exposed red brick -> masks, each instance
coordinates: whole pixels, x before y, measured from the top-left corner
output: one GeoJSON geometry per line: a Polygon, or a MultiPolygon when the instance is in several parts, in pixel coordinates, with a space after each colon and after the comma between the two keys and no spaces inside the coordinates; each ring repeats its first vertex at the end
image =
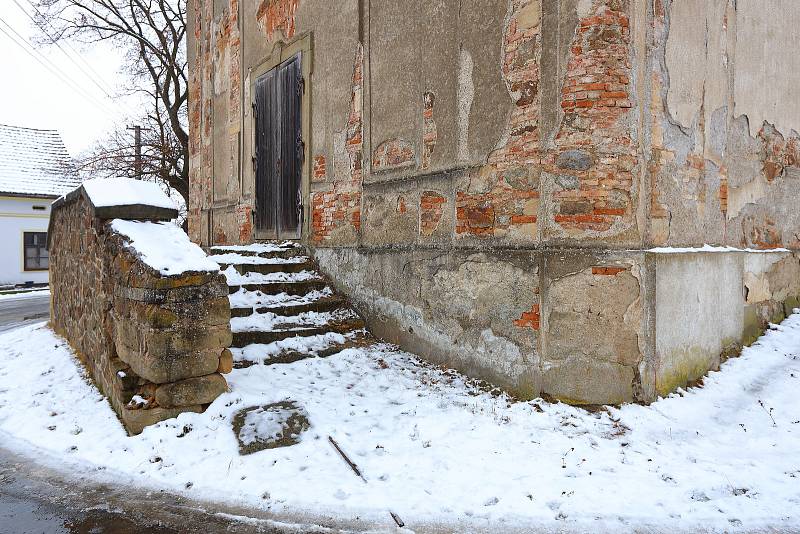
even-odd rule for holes
{"type": "MultiPolygon", "coordinates": [[[[517,23],[517,18],[531,0],[511,0],[509,21],[504,32],[502,73],[515,105],[509,119],[510,134],[503,145],[492,151],[485,166],[476,172],[489,182],[488,192],[482,193],[456,192],[456,235],[491,237],[515,227],[535,224],[539,197],[538,180],[520,179],[529,173],[531,169],[541,165],[541,155],[539,149],[540,134],[538,125],[541,96],[538,89],[540,80],[539,59],[541,52],[540,24],[523,27],[517,23]]],[[[535,236],[534,228],[527,229],[531,236],[535,236]]]]}
{"type": "Polygon", "coordinates": [[[434,191],[424,191],[420,197],[420,234],[426,236],[433,234],[442,218],[444,206],[446,203],[446,198],[440,194],[434,191]]]}
{"type": "Polygon", "coordinates": [[[239,230],[239,243],[247,244],[252,242],[253,238],[253,221],[252,212],[253,214],[252,206],[246,205],[241,205],[236,207],[236,217],[239,230]]]}
{"type": "Polygon", "coordinates": [[[530,311],[524,312],[521,314],[520,318],[514,321],[514,325],[522,328],[529,327],[535,330],[540,330],[540,306],[538,303],[533,305],[530,311]]]}
{"type": "Polygon", "coordinates": [[[326,178],[326,155],[318,155],[313,158],[312,181],[324,181],[326,178]]]}
{"type": "Polygon", "coordinates": [[[593,266],[591,272],[595,275],[606,275],[615,276],[620,273],[628,270],[628,268],[622,267],[593,266]]]}
{"type": "Polygon", "coordinates": [[[399,138],[393,138],[380,143],[373,153],[372,160],[372,170],[378,171],[409,166],[414,165],[414,152],[413,147],[409,142],[399,138]]]}
{"type": "MultiPolygon", "coordinates": [[[[328,191],[319,191],[312,194],[311,203],[311,241],[321,242],[330,238],[332,232],[343,225],[350,225],[357,233],[361,229],[361,219],[363,156],[363,129],[362,114],[363,104],[362,100],[363,86],[363,47],[359,44],[356,51],[351,86],[350,111],[345,128],[345,149],[349,165],[349,174],[345,180],[334,180],[328,191]]],[[[318,160],[321,166],[325,165],[324,155],[322,159],[313,161],[316,169],[318,160]]]]}
{"type": "Polygon", "coordinates": [[[269,40],[273,40],[275,34],[278,30],[282,31],[283,35],[286,39],[290,39],[294,36],[296,31],[295,20],[295,14],[300,2],[297,0],[262,0],[256,13],[256,19],[269,40]]]}
{"type": "Polygon", "coordinates": [[[431,163],[431,159],[437,140],[438,135],[437,130],[436,123],[434,119],[434,109],[435,97],[434,93],[430,91],[426,91],[423,95],[423,127],[422,160],[421,165],[422,169],[428,169],[431,163]]]}

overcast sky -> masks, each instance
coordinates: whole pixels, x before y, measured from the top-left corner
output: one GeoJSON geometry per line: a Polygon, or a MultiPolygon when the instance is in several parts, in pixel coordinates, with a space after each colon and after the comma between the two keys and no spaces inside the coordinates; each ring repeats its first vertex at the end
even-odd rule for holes
{"type": "MultiPolygon", "coordinates": [[[[55,46],[35,46],[35,38],[44,36],[13,0],[0,0],[0,70],[3,80],[0,84],[0,123],[27,127],[59,130],[71,155],[76,156],[116,123],[124,124],[126,112],[119,99],[111,99],[97,85],[103,86],[112,97],[118,95],[126,79],[119,74],[120,56],[108,45],[93,45],[88,48],[78,43],[62,46],[74,61],[55,46]],[[26,48],[31,49],[31,44],[64,74],[53,73],[54,67],[44,66],[11,40],[7,34],[21,41],[6,24],[10,26],[25,39],[26,48]],[[81,90],[76,92],[64,78],[69,78],[81,90]],[[85,62],[73,56],[80,56],[85,62]]],[[[29,14],[34,12],[28,0],[16,0],[29,14]]]]}

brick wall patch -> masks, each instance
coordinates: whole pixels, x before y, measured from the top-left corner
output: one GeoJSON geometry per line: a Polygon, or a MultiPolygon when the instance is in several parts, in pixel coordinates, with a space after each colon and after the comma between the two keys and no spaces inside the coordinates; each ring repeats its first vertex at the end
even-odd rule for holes
{"type": "Polygon", "coordinates": [[[432,155],[434,151],[438,136],[436,124],[434,117],[434,109],[435,97],[434,93],[430,91],[426,91],[423,95],[423,129],[422,160],[421,165],[422,169],[426,169],[430,168],[432,155]]]}
{"type": "Polygon", "coordinates": [[[394,138],[385,141],[379,144],[373,152],[372,159],[372,171],[379,171],[390,170],[413,166],[415,163],[414,149],[411,143],[405,140],[398,138],[394,138]]]}

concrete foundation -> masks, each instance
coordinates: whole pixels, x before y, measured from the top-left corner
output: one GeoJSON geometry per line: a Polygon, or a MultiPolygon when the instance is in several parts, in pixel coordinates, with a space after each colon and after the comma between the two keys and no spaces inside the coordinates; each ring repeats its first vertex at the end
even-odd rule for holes
{"type": "Polygon", "coordinates": [[[648,402],[697,380],[763,332],[769,322],[779,321],[798,303],[800,258],[794,253],[725,250],[673,252],[645,251],[606,251],[599,253],[578,249],[551,251],[498,250],[490,251],[342,248],[318,248],[313,252],[322,269],[350,297],[375,334],[425,358],[502,386],[523,399],[542,395],[577,404],[648,402]]]}

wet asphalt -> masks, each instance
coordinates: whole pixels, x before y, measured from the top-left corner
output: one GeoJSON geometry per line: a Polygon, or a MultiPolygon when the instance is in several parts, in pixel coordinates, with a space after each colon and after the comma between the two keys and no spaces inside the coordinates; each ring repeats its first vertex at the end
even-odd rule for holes
{"type": "Polygon", "coordinates": [[[49,295],[22,295],[18,298],[0,300],[0,332],[8,330],[34,322],[47,320],[49,317],[49,295]]]}

